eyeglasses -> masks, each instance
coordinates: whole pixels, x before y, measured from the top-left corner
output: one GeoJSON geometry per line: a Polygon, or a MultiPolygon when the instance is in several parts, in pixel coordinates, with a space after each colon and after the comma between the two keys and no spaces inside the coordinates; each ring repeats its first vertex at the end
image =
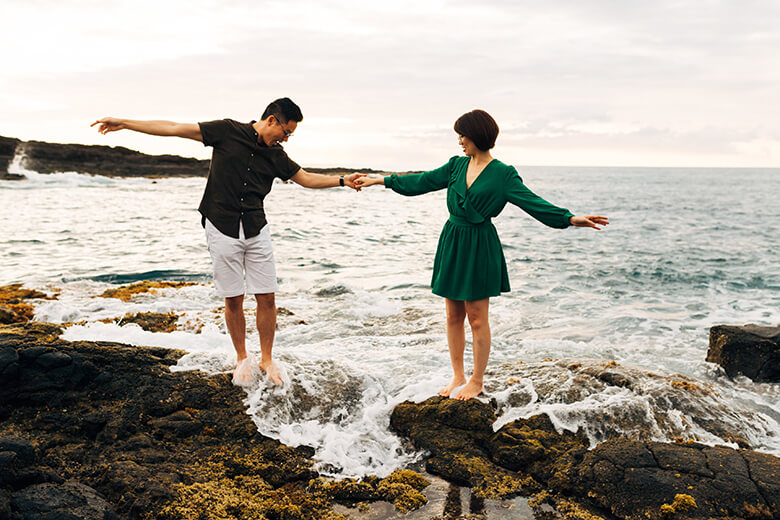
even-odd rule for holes
{"type": "Polygon", "coordinates": [[[275,117],[276,122],[281,128],[284,134],[284,138],[286,139],[292,136],[293,135],[293,131],[288,130],[283,127],[279,119],[275,117]]]}

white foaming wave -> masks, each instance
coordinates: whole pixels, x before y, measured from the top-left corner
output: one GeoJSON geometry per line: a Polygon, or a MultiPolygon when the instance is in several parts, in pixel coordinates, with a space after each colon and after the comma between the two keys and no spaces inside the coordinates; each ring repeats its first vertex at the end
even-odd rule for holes
{"type": "Polygon", "coordinates": [[[595,360],[576,359],[522,364],[506,364],[490,369],[487,387],[499,404],[499,418],[493,425],[495,430],[515,420],[542,413],[547,414],[558,431],[582,431],[593,445],[610,438],[619,436],[667,442],[680,438],[704,443],[737,446],[737,439],[741,439],[753,448],[775,454],[780,453],[780,422],[765,413],[741,406],[731,398],[718,394],[710,384],[683,376],[666,374],[631,366],[595,360]]]}
{"type": "Polygon", "coordinates": [[[129,324],[122,326],[112,323],[93,322],[82,325],[74,325],[65,329],[61,337],[68,341],[105,341],[118,342],[135,346],[151,346],[185,350],[193,353],[208,354],[216,352],[226,357],[232,350],[232,345],[228,337],[223,334],[214,326],[205,326],[199,334],[181,331],[176,331],[168,333],[146,331],[136,324],[129,324]]]}
{"type": "Polygon", "coordinates": [[[182,314],[185,320],[191,318],[197,313],[206,313],[221,302],[214,299],[213,288],[199,284],[179,288],[157,289],[153,292],[134,295],[129,303],[116,298],[95,297],[113,285],[87,281],[79,281],[65,284],[56,300],[43,300],[35,306],[34,316],[36,320],[57,323],[103,320],[122,317],[126,314],[145,312],[182,314]]]}
{"type": "Polygon", "coordinates": [[[248,411],[261,433],[291,446],[307,445],[315,448],[316,470],[326,474],[342,477],[358,477],[370,474],[384,476],[417,460],[420,454],[405,447],[404,443],[389,430],[389,414],[400,400],[392,397],[384,381],[365,372],[363,368],[343,361],[302,359],[286,354],[277,363],[284,366],[289,376],[289,383],[278,387],[263,377],[255,387],[246,388],[248,411]]]}
{"type": "Polygon", "coordinates": [[[401,306],[398,301],[390,298],[384,293],[379,291],[373,292],[369,292],[362,290],[355,290],[351,299],[351,312],[358,317],[368,316],[375,317],[383,317],[395,315],[401,312],[401,306]]]}

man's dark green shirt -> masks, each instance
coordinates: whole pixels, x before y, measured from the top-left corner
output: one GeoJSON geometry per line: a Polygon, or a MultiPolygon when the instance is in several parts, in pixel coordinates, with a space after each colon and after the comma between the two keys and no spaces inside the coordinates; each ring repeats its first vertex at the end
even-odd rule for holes
{"type": "Polygon", "coordinates": [[[224,234],[239,239],[239,221],[243,224],[245,238],[255,237],[267,223],[263,204],[264,198],[271,190],[274,178],[290,179],[301,167],[288,157],[281,145],[267,146],[260,140],[252,125],[255,121],[243,123],[228,119],[199,123],[204,145],[213,147],[213,151],[205,191],[199,207],[199,212],[224,234]]]}

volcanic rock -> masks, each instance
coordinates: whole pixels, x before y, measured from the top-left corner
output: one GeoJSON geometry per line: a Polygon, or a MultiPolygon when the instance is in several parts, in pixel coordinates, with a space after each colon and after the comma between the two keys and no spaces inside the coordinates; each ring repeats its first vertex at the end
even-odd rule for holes
{"type": "Polygon", "coordinates": [[[675,518],[723,520],[737,518],[766,519],[780,518],[780,458],[759,452],[693,443],[666,443],[618,438],[607,440],[588,452],[586,439],[574,433],[558,433],[546,415],[539,415],[506,424],[493,434],[491,426],[495,419],[491,405],[477,400],[459,401],[434,397],[420,403],[405,402],[397,406],[391,416],[391,426],[431,454],[426,464],[427,470],[453,482],[474,487],[475,493],[485,497],[508,497],[520,493],[537,492],[531,504],[542,517],[551,511],[543,505],[551,504],[568,518],[620,518],[625,520],[675,518]]]}
{"type": "MultiPolygon", "coordinates": [[[[171,372],[169,368],[184,353],[173,349],[133,347],[110,342],[67,342],[59,339],[60,329],[55,325],[34,322],[0,326],[0,391],[0,519],[53,518],[86,519],[101,518],[185,520],[207,510],[217,518],[279,518],[292,519],[337,518],[328,496],[307,494],[309,482],[316,477],[309,447],[291,448],[260,435],[243,407],[244,392],[230,383],[229,375],[207,376],[198,372],[171,372]]],[[[395,499],[393,493],[385,493],[388,499],[395,499]]]]}
{"type": "Polygon", "coordinates": [[[709,349],[705,360],[719,364],[724,368],[727,374],[731,377],[741,374],[757,382],[780,382],[780,327],[768,327],[749,324],[744,326],[733,326],[723,325],[715,326],[710,329],[709,349]]]}

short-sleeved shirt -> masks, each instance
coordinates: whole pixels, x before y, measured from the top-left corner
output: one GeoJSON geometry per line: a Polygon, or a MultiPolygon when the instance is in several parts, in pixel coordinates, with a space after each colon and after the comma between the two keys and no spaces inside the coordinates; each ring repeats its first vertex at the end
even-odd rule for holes
{"type": "Polygon", "coordinates": [[[208,219],[222,234],[239,239],[239,221],[243,224],[245,238],[255,237],[267,223],[263,205],[265,197],[271,190],[275,177],[288,180],[300,170],[300,166],[290,159],[280,145],[266,146],[252,126],[256,122],[242,123],[229,119],[199,123],[204,145],[213,147],[213,151],[206,186],[199,210],[204,219],[208,219]]]}

